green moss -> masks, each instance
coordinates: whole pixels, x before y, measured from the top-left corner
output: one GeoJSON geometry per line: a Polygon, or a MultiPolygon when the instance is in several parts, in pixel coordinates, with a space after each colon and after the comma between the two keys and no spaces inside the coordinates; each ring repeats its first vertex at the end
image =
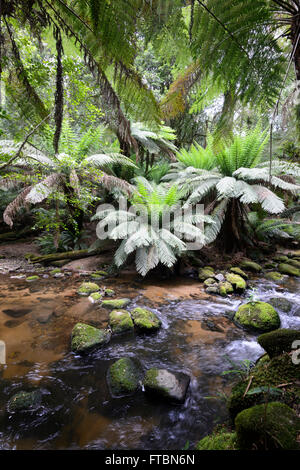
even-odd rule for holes
{"type": "Polygon", "coordinates": [[[214,271],[211,267],[200,268],[198,276],[200,281],[203,282],[207,279],[213,277],[214,275],[214,271]]]}
{"type": "MultiPolygon", "coordinates": [[[[296,382],[300,380],[300,369],[299,365],[293,364],[291,357],[286,352],[280,356],[276,356],[269,361],[258,362],[256,366],[250,370],[252,378],[250,390],[259,387],[271,386],[276,388],[280,384],[290,384],[285,387],[284,391],[279,400],[290,406],[300,404],[300,389],[296,382]]],[[[245,395],[249,382],[249,377],[234,385],[228,401],[228,410],[233,418],[241,411],[254,405],[263,403],[265,400],[265,394],[261,393],[250,395],[245,395]]]]}
{"type": "Polygon", "coordinates": [[[237,274],[243,278],[246,279],[248,279],[248,275],[241,269],[238,267],[231,267],[230,270],[232,272],[235,274],[237,274]]]}
{"type": "Polygon", "coordinates": [[[72,351],[77,352],[83,352],[95,347],[102,347],[110,341],[111,335],[108,330],[99,329],[87,324],[79,323],[74,326],[72,331],[71,342],[71,347],[72,351]]]}
{"type": "Polygon", "coordinates": [[[121,358],[112,365],[110,367],[108,373],[108,380],[111,391],[113,395],[118,396],[126,394],[130,394],[136,392],[140,385],[141,374],[141,370],[135,361],[129,358],[121,358]]]}
{"type": "Polygon", "coordinates": [[[264,268],[267,269],[272,269],[276,268],[277,264],[278,263],[267,262],[266,264],[265,262],[264,268]]]}
{"type": "Polygon", "coordinates": [[[132,300],[128,299],[124,298],[126,299],[122,299],[104,300],[102,303],[102,307],[110,309],[121,309],[127,306],[131,301],[132,300]]]}
{"type": "Polygon", "coordinates": [[[280,318],[278,314],[274,308],[270,304],[263,302],[258,301],[256,302],[249,302],[239,307],[239,308],[235,315],[234,320],[244,327],[250,329],[263,332],[271,331],[280,327],[280,318]]]}
{"type": "Polygon", "coordinates": [[[105,296],[111,297],[115,295],[115,291],[112,289],[105,289],[104,292],[105,296]]]}
{"type": "Polygon", "coordinates": [[[86,296],[94,292],[96,292],[100,290],[100,287],[95,283],[87,282],[83,282],[77,291],[78,294],[82,295],[86,295],[86,296]]]}
{"type": "Polygon", "coordinates": [[[209,286],[216,284],[216,280],[212,278],[208,278],[204,281],[204,285],[208,287],[209,286]]]}
{"type": "Polygon", "coordinates": [[[288,263],[288,264],[293,266],[299,269],[300,269],[300,261],[299,261],[295,259],[290,259],[288,263]]]}
{"type": "Polygon", "coordinates": [[[278,272],[274,271],[270,272],[269,272],[265,274],[266,279],[268,279],[272,281],[281,281],[283,279],[283,275],[278,272]]]}
{"type": "Polygon", "coordinates": [[[113,333],[121,333],[131,331],[133,330],[134,326],[132,319],[129,313],[125,310],[124,310],[118,309],[120,310],[114,310],[110,313],[109,318],[109,323],[113,333]]]}
{"type": "Polygon", "coordinates": [[[50,271],[51,276],[52,275],[56,274],[61,273],[61,269],[57,268],[56,268],[50,271]]]}
{"type": "Polygon", "coordinates": [[[283,255],[277,255],[272,259],[275,261],[280,262],[284,262],[289,261],[289,258],[287,256],[283,255]]]}
{"type": "Polygon", "coordinates": [[[11,397],[8,403],[8,412],[23,411],[33,409],[39,406],[41,402],[42,396],[40,391],[36,390],[37,391],[29,392],[21,391],[17,393],[11,397]]]}
{"type": "Polygon", "coordinates": [[[235,291],[241,292],[245,290],[247,285],[246,282],[240,275],[232,273],[227,273],[225,276],[227,282],[228,282],[233,285],[235,291]]]}
{"type": "Polygon", "coordinates": [[[236,417],[235,422],[237,437],[237,445],[240,450],[268,450],[283,449],[287,450],[300,449],[297,440],[297,436],[300,430],[300,420],[295,414],[293,410],[284,404],[276,402],[270,402],[265,409],[265,405],[258,405],[243,411],[236,417]]]}
{"type": "Polygon", "coordinates": [[[132,318],[134,322],[134,324],[140,331],[145,332],[150,332],[155,331],[159,329],[161,325],[161,322],[159,318],[152,312],[146,309],[140,308],[139,307],[134,309],[131,313],[132,318]]]}
{"type": "Polygon", "coordinates": [[[258,272],[262,271],[262,267],[257,263],[253,262],[255,261],[246,260],[242,260],[240,263],[240,267],[253,272],[258,272]]]}
{"type": "Polygon", "coordinates": [[[236,441],[237,437],[235,432],[227,432],[224,430],[222,431],[217,431],[208,436],[205,437],[197,443],[195,449],[198,450],[236,450],[237,448],[236,441]]]}
{"type": "Polygon", "coordinates": [[[89,295],[89,299],[94,303],[99,303],[101,301],[103,294],[99,292],[94,292],[89,295]]]}
{"type": "Polygon", "coordinates": [[[286,274],[292,276],[300,276],[300,269],[296,268],[296,267],[286,263],[282,263],[278,265],[278,271],[283,274],[286,274]]]}
{"type": "Polygon", "coordinates": [[[218,285],[220,295],[225,296],[229,294],[233,293],[234,290],[232,284],[230,282],[226,281],[219,283],[219,287],[218,285]]]}
{"type": "Polygon", "coordinates": [[[280,355],[285,352],[291,352],[293,348],[292,347],[293,342],[300,339],[300,330],[283,329],[279,329],[274,331],[260,335],[257,340],[258,342],[268,354],[272,358],[280,355]]]}
{"type": "Polygon", "coordinates": [[[33,281],[40,279],[40,277],[36,275],[32,275],[34,276],[30,276],[26,278],[26,281],[30,282],[33,281]]]}

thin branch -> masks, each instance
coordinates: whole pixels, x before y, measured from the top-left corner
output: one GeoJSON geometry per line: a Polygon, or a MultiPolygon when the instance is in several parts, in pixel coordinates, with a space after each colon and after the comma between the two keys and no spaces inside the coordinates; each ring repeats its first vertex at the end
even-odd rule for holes
{"type": "Polygon", "coordinates": [[[52,113],[52,112],[47,116],[30,131],[26,136],[24,140],[17,151],[15,155],[12,157],[6,162],[1,165],[0,166],[0,170],[10,165],[12,162],[13,161],[20,157],[21,152],[28,140],[36,131],[46,120],[48,120],[52,113]]]}

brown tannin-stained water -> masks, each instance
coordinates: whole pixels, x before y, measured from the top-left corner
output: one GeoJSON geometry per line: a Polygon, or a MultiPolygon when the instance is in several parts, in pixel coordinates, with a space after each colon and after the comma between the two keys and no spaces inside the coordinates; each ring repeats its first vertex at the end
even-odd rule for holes
{"type": "MultiPolygon", "coordinates": [[[[224,395],[230,391],[231,379],[221,373],[231,368],[230,360],[238,362],[247,359],[255,361],[263,352],[253,336],[236,327],[227,313],[236,310],[239,304],[246,300],[236,297],[228,298],[208,297],[196,281],[183,279],[169,281],[156,286],[150,283],[141,284],[130,278],[105,280],[105,286],[115,289],[117,298],[126,297],[132,300],[128,310],[137,306],[151,308],[162,319],[162,329],[150,336],[133,334],[114,337],[107,346],[82,357],[70,352],[70,337],[73,326],[79,321],[103,328],[107,326],[109,312],[75,293],[83,278],[77,275],[43,279],[31,283],[0,274],[0,339],[6,343],[6,365],[0,365],[0,449],[183,449],[189,441],[190,449],[219,423],[228,419],[224,395]],[[152,367],[184,372],[190,376],[191,380],[185,403],[181,405],[169,404],[147,396],[142,389],[134,395],[118,398],[112,398],[106,380],[107,370],[112,363],[122,357],[137,358],[145,370],[152,367]],[[36,412],[9,413],[6,407],[10,397],[21,390],[29,391],[40,389],[43,398],[41,407],[36,412]]],[[[299,279],[290,280],[288,285],[276,286],[270,282],[257,280],[259,300],[282,295],[293,303],[293,307],[289,314],[280,313],[283,327],[300,328],[300,316],[294,316],[299,305],[299,279]]]]}

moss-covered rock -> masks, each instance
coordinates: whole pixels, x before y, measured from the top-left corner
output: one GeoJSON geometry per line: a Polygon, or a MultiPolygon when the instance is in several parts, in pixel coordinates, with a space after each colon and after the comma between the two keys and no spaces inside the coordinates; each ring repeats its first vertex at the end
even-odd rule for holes
{"type": "Polygon", "coordinates": [[[115,291],[112,289],[106,288],[104,291],[104,295],[108,297],[113,297],[115,295],[115,291]]]}
{"type": "Polygon", "coordinates": [[[283,275],[280,273],[276,271],[272,271],[265,274],[265,278],[275,282],[280,281],[283,279],[283,275]]]}
{"type": "Polygon", "coordinates": [[[51,276],[52,275],[58,274],[61,273],[61,269],[57,268],[56,268],[50,271],[51,276]]]}
{"type": "Polygon", "coordinates": [[[31,392],[21,391],[17,393],[10,398],[7,406],[8,412],[26,411],[33,410],[39,407],[41,403],[42,399],[42,395],[40,391],[36,390],[31,392]]]}
{"type": "Polygon", "coordinates": [[[280,318],[278,314],[274,308],[270,304],[263,302],[257,301],[255,302],[249,302],[240,306],[237,311],[235,315],[234,320],[235,321],[245,328],[250,329],[257,331],[266,332],[280,328],[280,318]]]}
{"type": "Polygon", "coordinates": [[[266,406],[265,404],[252,407],[239,413],[235,420],[235,424],[237,437],[237,445],[240,450],[272,450],[279,449],[290,450],[299,449],[297,439],[300,429],[300,420],[291,408],[284,404],[276,402],[271,402],[266,406]]]}
{"type": "Polygon", "coordinates": [[[135,326],[138,330],[145,333],[149,333],[157,331],[161,326],[161,320],[154,313],[149,310],[142,308],[138,307],[131,311],[131,315],[135,326]]]}
{"type": "Polygon", "coordinates": [[[300,330],[283,329],[279,329],[274,331],[260,335],[257,339],[258,342],[268,354],[272,358],[280,355],[285,352],[291,352],[293,348],[292,347],[293,342],[300,339],[300,330]]]}
{"type": "Polygon", "coordinates": [[[248,279],[248,275],[241,269],[238,267],[231,267],[230,270],[232,272],[235,274],[237,274],[243,278],[247,280],[248,279]]]}
{"type": "Polygon", "coordinates": [[[190,377],[183,373],[172,372],[165,369],[152,368],[148,370],[143,381],[146,393],[153,395],[159,396],[170,401],[174,402],[183,403],[185,398],[190,381],[190,377]]]}
{"type": "Polygon", "coordinates": [[[122,298],[122,299],[103,300],[102,304],[101,305],[102,307],[113,310],[116,309],[122,309],[126,307],[130,304],[131,300],[126,298],[122,298]]]}
{"type": "Polygon", "coordinates": [[[234,289],[231,283],[227,281],[223,281],[225,282],[220,282],[218,287],[219,289],[219,293],[221,296],[225,296],[234,292],[234,289]]]}
{"type": "MultiPolygon", "coordinates": [[[[299,385],[300,375],[300,366],[293,363],[289,354],[285,353],[280,356],[273,357],[270,361],[263,361],[259,362],[251,370],[250,374],[252,378],[250,391],[258,387],[276,387],[280,384],[288,384],[284,389],[284,393],[279,396],[276,396],[276,400],[280,401],[290,406],[300,404],[300,389],[299,385]]],[[[246,394],[246,390],[249,384],[249,377],[247,377],[233,386],[227,405],[232,419],[241,411],[252,406],[263,403],[266,398],[265,393],[246,394]]]]}
{"type": "Polygon", "coordinates": [[[91,294],[100,290],[100,288],[98,284],[89,282],[83,282],[77,291],[78,294],[83,296],[87,296],[91,294]]]}
{"type": "Polygon", "coordinates": [[[195,449],[198,450],[237,450],[237,446],[236,443],[237,437],[235,432],[229,432],[225,430],[217,431],[205,437],[197,443],[195,449]]]}
{"type": "Polygon", "coordinates": [[[125,310],[120,309],[118,310],[114,310],[110,313],[109,318],[109,322],[112,332],[117,334],[120,333],[128,332],[133,330],[134,326],[132,319],[129,313],[125,310]]]}
{"type": "Polygon", "coordinates": [[[268,263],[265,263],[264,268],[267,269],[275,269],[277,265],[277,263],[270,262],[266,262],[268,263]]]}
{"type": "Polygon", "coordinates": [[[32,282],[40,279],[41,278],[37,275],[32,275],[34,276],[30,276],[26,278],[27,283],[28,282],[32,282]]]}
{"type": "Polygon", "coordinates": [[[283,274],[286,274],[290,276],[300,276],[300,269],[296,268],[296,267],[286,263],[280,263],[278,266],[278,271],[283,274]]]}
{"type": "Polygon", "coordinates": [[[290,312],[292,310],[293,304],[287,299],[283,297],[273,297],[268,300],[268,303],[272,305],[275,309],[278,309],[286,313],[290,312]]]}
{"type": "Polygon", "coordinates": [[[137,362],[129,358],[125,357],[120,359],[110,366],[108,372],[107,376],[109,387],[113,396],[118,396],[132,394],[136,392],[139,388],[142,375],[141,368],[137,362]]]}
{"type": "Polygon", "coordinates": [[[214,276],[214,272],[213,268],[207,267],[203,268],[202,267],[199,271],[198,277],[201,282],[204,282],[205,280],[214,276]]]}
{"type": "Polygon", "coordinates": [[[216,280],[213,278],[209,278],[204,281],[204,285],[207,287],[212,285],[216,285],[216,280]]]}
{"type": "Polygon", "coordinates": [[[300,269],[300,261],[299,261],[295,259],[290,259],[288,262],[288,264],[293,266],[299,269],[300,269]]]}
{"type": "Polygon", "coordinates": [[[89,300],[93,303],[100,303],[102,299],[103,295],[101,292],[94,292],[89,295],[89,300]]]}
{"type": "Polygon", "coordinates": [[[225,277],[227,282],[229,282],[233,287],[235,291],[239,292],[243,292],[246,288],[247,286],[246,282],[240,275],[232,273],[227,273],[225,277]]]}
{"type": "Polygon", "coordinates": [[[262,267],[257,263],[253,261],[247,260],[242,260],[240,263],[240,267],[253,272],[257,273],[262,271],[262,267]]]}
{"type": "Polygon", "coordinates": [[[277,262],[285,262],[289,261],[289,260],[288,256],[284,255],[277,255],[273,257],[273,260],[277,262]]]}
{"type": "Polygon", "coordinates": [[[110,331],[93,327],[93,326],[82,323],[77,323],[74,327],[72,331],[71,340],[71,347],[72,351],[79,353],[84,352],[97,347],[101,347],[105,345],[110,341],[111,337],[110,331]]]}

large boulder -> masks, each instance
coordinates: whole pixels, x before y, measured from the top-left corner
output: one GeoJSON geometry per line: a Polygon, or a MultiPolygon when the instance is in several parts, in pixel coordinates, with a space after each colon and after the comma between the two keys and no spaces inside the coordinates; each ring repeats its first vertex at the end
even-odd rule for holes
{"type": "Polygon", "coordinates": [[[109,367],[107,379],[108,381],[109,387],[113,396],[119,396],[133,394],[139,389],[142,376],[142,372],[140,367],[138,363],[134,360],[130,358],[126,357],[120,359],[114,363],[109,367]]]}
{"type": "Polygon", "coordinates": [[[156,331],[160,328],[161,324],[161,320],[154,313],[149,310],[142,308],[138,307],[131,311],[131,315],[135,326],[139,331],[147,333],[147,332],[151,333],[156,331]]]}
{"type": "Polygon", "coordinates": [[[280,328],[280,318],[278,314],[274,308],[270,304],[259,301],[254,302],[249,302],[240,306],[237,311],[234,317],[234,321],[235,321],[245,328],[253,330],[262,332],[266,332],[280,328]]]}
{"type": "Polygon", "coordinates": [[[153,396],[158,396],[173,402],[183,403],[185,400],[185,398],[190,381],[190,377],[184,373],[172,372],[168,370],[164,369],[153,368],[148,370],[145,376],[144,380],[144,384],[145,392],[153,396]]]}
{"type": "Polygon", "coordinates": [[[299,449],[299,445],[297,441],[297,437],[300,431],[300,420],[292,409],[286,405],[278,402],[270,402],[272,403],[258,405],[244,410],[238,414],[235,420],[235,425],[237,436],[237,445],[240,450],[294,450],[299,449]]]}
{"type": "Polygon", "coordinates": [[[81,323],[77,323],[74,327],[72,331],[71,340],[71,347],[72,351],[79,353],[84,352],[97,347],[102,347],[108,343],[111,338],[111,334],[109,330],[99,329],[87,324],[81,323]]]}
{"type": "Polygon", "coordinates": [[[293,348],[292,346],[294,341],[300,341],[300,330],[283,329],[279,329],[274,331],[260,335],[257,340],[258,342],[268,354],[270,358],[278,356],[285,352],[291,352],[293,348]]]}
{"type": "Polygon", "coordinates": [[[280,263],[278,266],[278,271],[283,274],[286,274],[290,276],[300,276],[300,269],[295,267],[290,264],[284,263],[280,263]]]}
{"type": "Polygon", "coordinates": [[[116,309],[111,312],[109,316],[109,321],[110,327],[113,333],[122,333],[126,332],[131,331],[133,330],[134,326],[132,319],[129,313],[125,310],[120,309],[118,310],[116,309]]]}

